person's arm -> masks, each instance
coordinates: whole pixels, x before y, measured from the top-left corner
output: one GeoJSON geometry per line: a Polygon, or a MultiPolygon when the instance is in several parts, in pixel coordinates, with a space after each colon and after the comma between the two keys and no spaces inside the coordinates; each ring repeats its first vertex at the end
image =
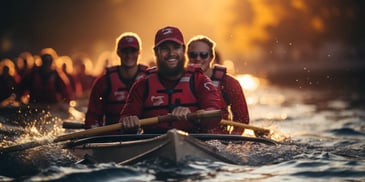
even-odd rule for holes
{"type": "Polygon", "coordinates": [[[146,86],[145,81],[146,80],[143,79],[139,80],[134,83],[129,91],[129,92],[126,103],[122,109],[120,114],[122,118],[123,117],[126,116],[130,116],[134,115],[140,117],[141,117],[143,110],[144,99],[143,99],[145,92],[147,88],[145,88],[146,86]]]}
{"type": "MultiPolygon", "coordinates": [[[[195,89],[196,96],[200,105],[200,109],[205,110],[221,110],[222,108],[222,101],[218,91],[209,78],[202,73],[198,72],[195,76],[196,86],[196,91],[195,89]]],[[[219,131],[215,131],[220,129],[220,118],[216,119],[202,120],[200,124],[203,132],[221,132],[219,131]]]]}
{"type": "Polygon", "coordinates": [[[201,108],[199,109],[209,110],[222,109],[222,104],[221,106],[222,101],[218,91],[211,81],[208,77],[204,75],[199,73],[200,74],[196,74],[196,90],[195,90],[197,98],[201,108]]]}
{"type": "Polygon", "coordinates": [[[95,80],[94,84],[93,84],[89,99],[88,108],[85,117],[85,129],[89,129],[94,127],[98,127],[103,122],[104,110],[104,104],[106,100],[105,95],[105,91],[107,88],[107,81],[105,76],[102,76],[95,80]]]}
{"type": "Polygon", "coordinates": [[[131,88],[128,95],[126,103],[122,109],[120,115],[121,116],[119,122],[122,123],[124,129],[126,133],[133,131],[133,129],[139,128],[140,124],[139,120],[142,116],[144,100],[143,99],[146,88],[145,80],[141,79],[134,83],[131,88]]]}
{"type": "MultiPolygon", "coordinates": [[[[233,117],[233,121],[241,122],[247,124],[249,123],[249,115],[248,108],[244,93],[242,88],[238,80],[237,80],[233,77],[227,74],[223,83],[224,85],[223,89],[223,93],[225,93],[226,99],[227,104],[231,106],[231,112],[233,117]]],[[[242,134],[243,130],[242,128],[235,127],[232,133],[238,133],[242,134]]]]}

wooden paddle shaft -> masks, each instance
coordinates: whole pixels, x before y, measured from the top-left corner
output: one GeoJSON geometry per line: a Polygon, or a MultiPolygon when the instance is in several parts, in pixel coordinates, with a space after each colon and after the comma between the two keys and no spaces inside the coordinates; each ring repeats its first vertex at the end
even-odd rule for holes
{"type": "MultiPolygon", "coordinates": [[[[8,147],[2,148],[0,148],[0,153],[6,152],[10,152],[23,150],[51,143],[54,143],[69,140],[92,136],[101,134],[122,129],[123,125],[121,123],[117,123],[115,124],[109,125],[77,132],[72,133],[63,135],[55,138],[54,140],[50,140],[34,141],[26,143],[8,147]]],[[[209,117],[207,118],[220,116],[220,110],[216,110],[212,111],[197,111],[197,113],[192,113],[188,115],[188,118],[195,118],[199,119],[209,117]]],[[[141,125],[148,125],[153,124],[164,121],[170,120],[170,121],[175,119],[169,115],[164,115],[166,116],[153,117],[151,118],[141,119],[140,122],[141,125]]]]}
{"type": "Polygon", "coordinates": [[[221,110],[199,110],[195,112],[189,114],[188,117],[189,120],[194,119],[216,118],[221,117],[221,110]]]}
{"type": "Polygon", "coordinates": [[[63,121],[62,126],[62,128],[69,129],[84,129],[84,125],[85,126],[83,122],[78,121],[74,122],[76,121],[63,121]]]}
{"type": "MultiPolygon", "coordinates": [[[[216,118],[221,117],[221,111],[219,110],[212,110],[208,111],[200,110],[193,113],[188,114],[188,120],[211,118],[216,118]]],[[[84,123],[79,121],[73,121],[65,120],[64,122],[63,120],[62,128],[69,129],[84,129],[84,123]]],[[[159,116],[158,118],[158,122],[166,122],[170,121],[175,120],[171,114],[166,114],[168,115],[159,116]]],[[[153,119],[151,124],[155,123],[153,119]]],[[[148,121],[146,125],[150,124],[148,123],[148,121]]]]}
{"type": "MultiPolygon", "coordinates": [[[[108,125],[101,127],[94,128],[82,131],[64,135],[57,137],[53,142],[57,142],[64,141],[78,138],[82,138],[96,135],[122,129],[122,124],[118,122],[114,124],[108,125]]],[[[206,111],[202,110],[192,113],[188,114],[188,118],[191,119],[196,119],[209,118],[221,116],[221,112],[220,110],[216,110],[206,111]]],[[[143,127],[143,125],[148,125],[155,124],[159,122],[161,122],[170,121],[174,119],[171,115],[163,115],[165,116],[161,116],[143,119],[140,120],[140,123],[143,127]]]]}
{"type": "MultiPolygon", "coordinates": [[[[78,132],[76,132],[60,136],[55,139],[54,142],[57,142],[69,140],[73,139],[80,138],[88,137],[100,134],[118,130],[122,129],[122,123],[118,123],[120,122],[114,124],[108,125],[101,127],[94,128],[78,132]]],[[[147,125],[154,124],[159,122],[159,117],[154,117],[150,118],[142,119],[140,121],[141,125],[147,125]]]]}
{"type": "Polygon", "coordinates": [[[268,134],[270,133],[270,130],[254,126],[243,123],[236,122],[234,121],[226,120],[222,119],[221,122],[221,124],[228,125],[230,125],[243,128],[248,129],[249,129],[260,132],[268,134]]]}

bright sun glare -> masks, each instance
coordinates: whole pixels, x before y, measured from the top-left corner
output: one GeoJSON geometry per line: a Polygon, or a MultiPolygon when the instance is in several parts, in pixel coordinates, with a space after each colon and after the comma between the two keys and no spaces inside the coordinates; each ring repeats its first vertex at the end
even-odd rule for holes
{"type": "Polygon", "coordinates": [[[236,75],[236,78],[240,83],[243,89],[248,91],[252,91],[257,89],[260,84],[260,82],[259,78],[253,76],[249,74],[239,74],[241,75],[236,75]]]}

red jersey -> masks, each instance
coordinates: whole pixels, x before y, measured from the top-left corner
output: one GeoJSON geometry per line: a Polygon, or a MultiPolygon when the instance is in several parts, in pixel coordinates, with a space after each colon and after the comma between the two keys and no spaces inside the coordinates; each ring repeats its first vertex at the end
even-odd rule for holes
{"type": "MultiPolygon", "coordinates": [[[[213,73],[211,77],[213,83],[217,88],[221,90],[221,94],[225,103],[222,112],[222,117],[225,119],[233,119],[231,120],[249,124],[249,116],[247,103],[245,98],[244,93],[240,84],[239,81],[232,76],[226,73],[226,67],[216,65],[213,69],[213,73]],[[229,106],[233,118],[229,118],[229,106]]],[[[231,132],[237,134],[241,134],[244,129],[237,127],[231,132]]]]}
{"type": "Polygon", "coordinates": [[[139,64],[137,72],[134,78],[130,80],[127,80],[121,77],[118,72],[120,66],[115,66],[107,69],[105,74],[95,80],[90,96],[88,107],[85,120],[85,128],[87,129],[93,126],[99,126],[112,124],[118,122],[120,117],[120,113],[125,103],[131,87],[134,82],[142,78],[146,75],[147,66],[139,64]]]}
{"type": "MultiPolygon", "coordinates": [[[[139,81],[132,87],[126,104],[121,113],[122,117],[127,116],[135,115],[142,119],[143,118],[153,117],[170,113],[174,108],[180,106],[189,107],[192,112],[202,109],[205,110],[210,110],[221,109],[221,99],[217,90],[212,84],[211,80],[206,76],[203,73],[200,68],[198,69],[189,69],[185,71],[183,75],[179,80],[173,81],[162,80],[157,73],[152,73],[145,78],[139,81]]],[[[216,120],[204,120],[199,123],[195,123],[188,121],[176,121],[168,123],[161,123],[143,127],[145,133],[163,133],[172,128],[181,129],[190,132],[203,132],[208,133],[217,132],[217,128],[221,128],[219,126],[220,119],[216,120]]]]}

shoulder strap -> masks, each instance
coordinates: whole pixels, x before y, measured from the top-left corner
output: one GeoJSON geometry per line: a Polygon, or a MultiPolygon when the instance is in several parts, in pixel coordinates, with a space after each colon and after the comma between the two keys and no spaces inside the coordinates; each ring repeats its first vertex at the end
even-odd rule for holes
{"type": "Polygon", "coordinates": [[[223,66],[219,65],[215,65],[213,69],[213,72],[211,78],[212,80],[216,80],[220,81],[224,80],[224,76],[225,77],[227,72],[227,68],[223,66]]]}
{"type": "Polygon", "coordinates": [[[157,67],[155,66],[149,68],[147,68],[146,71],[148,74],[155,73],[157,72],[157,67]]]}
{"type": "Polygon", "coordinates": [[[148,69],[148,66],[142,64],[138,64],[138,70],[144,72],[148,69]]]}
{"type": "Polygon", "coordinates": [[[107,99],[111,91],[111,87],[112,81],[110,76],[112,73],[117,71],[118,70],[118,66],[114,66],[112,67],[106,68],[105,76],[106,78],[107,86],[105,90],[103,95],[105,100],[106,99],[107,99]]]}

